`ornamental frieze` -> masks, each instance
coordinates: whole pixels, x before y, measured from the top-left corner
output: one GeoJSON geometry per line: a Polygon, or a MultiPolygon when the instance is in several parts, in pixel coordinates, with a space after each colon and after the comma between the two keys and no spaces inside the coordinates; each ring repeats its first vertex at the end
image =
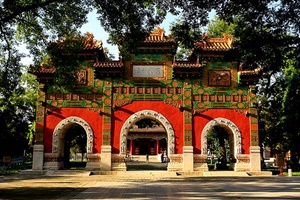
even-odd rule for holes
{"type": "Polygon", "coordinates": [[[178,87],[114,87],[113,90],[114,93],[123,94],[182,94],[182,88],[178,87]]]}
{"type": "Polygon", "coordinates": [[[103,95],[104,94],[94,94],[90,93],[86,94],[80,94],[74,93],[62,94],[48,93],[46,96],[46,100],[73,100],[77,101],[82,100],[87,100],[102,101],[103,95]]]}

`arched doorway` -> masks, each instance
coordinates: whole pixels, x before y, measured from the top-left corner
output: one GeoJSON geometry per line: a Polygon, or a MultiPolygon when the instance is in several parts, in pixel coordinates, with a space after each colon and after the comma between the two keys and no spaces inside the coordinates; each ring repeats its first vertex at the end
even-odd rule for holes
{"type": "Polygon", "coordinates": [[[68,165],[67,159],[68,161],[69,156],[66,154],[69,154],[70,148],[66,146],[71,137],[72,135],[72,129],[77,127],[78,130],[81,131],[81,135],[84,134],[86,135],[84,141],[86,141],[85,150],[86,150],[86,154],[92,154],[93,152],[93,132],[89,124],[84,120],[78,117],[72,116],[74,117],[69,117],[61,121],[56,127],[53,133],[52,144],[52,153],[57,156],[58,168],[61,169],[67,168],[70,166],[65,166],[66,164],[68,165]]]}
{"type": "Polygon", "coordinates": [[[237,156],[239,154],[241,154],[241,148],[242,150],[241,143],[241,133],[238,127],[231,121],[227,119],[223,118],[217,118],[207,123],[202,132],[201,141],[201,154],[205,155],[209,159],[211,159],[212,153],[209,148],[208,143],[209,136],[210,132],[217,130],[220,131],[223,136],[220,136],[222,137],[224,143],[227,137],[228,143],[228,148],[227,157],[222,159],[226,159],[230,164],[228,169],[235,170],[236,170],[237,156]]]}
{"type": "Polygon", "coordinates": [[[82,126],[74,123],[66,132],[64,138],[64,146],[63,163],[64,169],[77,169],[75,170],[81,169],[85,169],[87,160],[86,148],[87,140],[86,133],[82,126]]]}
{"type": "MultiPolygon", "coordinates": [[[[129,117],[123,125],[120,136],[120,155],[126,157],[130,156],[129,162],[139,162],[143,161],[148,163],[159,163],[163,162],[166,163],[164,169],[167,170],[167,163],[169,155],[174,153],[175,140],[173,128],[167,119],[161,114],[151,110],[144,110],[136,113],[129,117]]],[[[128,167],[131,163],[126,166],[128,167]]]]}
{"type": "Polygon", "coordinates": [[[227,129],[229,128],[218,125],[216,125],[210,129],[208,134],[207,137],[207,150],[208,158],[210,165],[210,170],[233,170],[232,166],[228,165],[229,164],[233,162],[234,162],[235,156],[233,152],[234,152],[233,135],[230,129],[227,129]]]}

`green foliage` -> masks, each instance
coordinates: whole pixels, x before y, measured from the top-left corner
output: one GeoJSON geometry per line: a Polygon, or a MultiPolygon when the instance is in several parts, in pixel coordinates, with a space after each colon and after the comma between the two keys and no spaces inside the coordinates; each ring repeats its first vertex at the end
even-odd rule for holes
{"type": "Polygon", "coordinates": [[[84,158],[84,153],[86,153],[86,149],[87,139],[85,130],[79,125],[75,124],[73,126],[69,128],[66,134],[65,138],[66,146],[66,150],[69,151],[68,154],[69,156],[69,153],[75,154],[78,153],[82,153],[82,162],[84,158]]]}
{"type": "Polygon", "coordinates": [[[227,160],[227,155],[231,154],[230,153],[229,141],[229,137],[227,131],[223,128],[218,126],[214,126],[209,132],[207,138],[207,144],[208,148],[212,154],[217,156],[218,160],[220,160],[224,169],[226,168],[227,160]]]}
{"type": "MultiPolygon", "coordinates": [[[[222,38],[224,33],[229,35],[233,36],[235,35],[235,31],[237,27],[237,24],[233,22],[234,23],[229,23],[224,20],[219,19],[216,15],[215,18],[209,23],[208,24],[208,33],[209,33],[211,38],[222,38]]],[[[235,40],[237,39],[236,37],[235,40]]]]}

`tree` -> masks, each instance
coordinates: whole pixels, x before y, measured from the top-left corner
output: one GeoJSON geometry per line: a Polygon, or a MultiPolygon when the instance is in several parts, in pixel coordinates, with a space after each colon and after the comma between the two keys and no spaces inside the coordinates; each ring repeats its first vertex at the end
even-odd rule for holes
{"type": "Polygon", "coordinates": [[[229,139],[228,134],[224,128],[218,126],[214,126],[209,132],[208,137],[208,141],[207,141],[210,151],[217,155],[218,159],[221,163],[219,167],[219,169],[227,169],[227,156],[229,148],[229,139]]]}
{"type": "Polygon", "coordinates": [[[287,60],[287,66],[284,72],[284,76],[286,80],[286,86],[283,94],[282,108],[281,125],[286,128],[283,130],[287,137],[287,142],[288,146],[284,149],[291,151],[291,162],[293,170],[299,170],[300,168],[299,159],[300,161],[300,149],[299,145],[300,141],[300,127],[299,123],[300,119],[299,112],[300,114],[300,91],[299,87],[300,81],[300,70],[299,66],[300,58],[299,53],[295,59],[291,60],[287,60]]]}
{"type": "Polygon", "coordinates": [[[37,83],[33,75],[25,73],[20,78],[20,82],[17,84],[10,87],[11,91],[2,98],[0,98],[0,124],[1,128],[0,139],[0,148],[1,156],[5,155],[14,156],[18,156],[23,155],[23,151],[28,150],[28,145],[27,134],[28,128],[34,119],[34,107],[37,99],[36,90],[37,83]]]}
{"type": "Polygon", "coordinates": [[[76,124],[75,124],[71,127],[70,127],[66,133],[65,138],[65,151],[64,155],[65,159],[65,167],[68,168],[69,166],[69,161],[70,153],[72,153],[76,155],[77,153],[81,153],[81,162],[83,162],[85,153],[86,153],[86,149],[87,139],[85,130],[80,125],[76,124]]]}

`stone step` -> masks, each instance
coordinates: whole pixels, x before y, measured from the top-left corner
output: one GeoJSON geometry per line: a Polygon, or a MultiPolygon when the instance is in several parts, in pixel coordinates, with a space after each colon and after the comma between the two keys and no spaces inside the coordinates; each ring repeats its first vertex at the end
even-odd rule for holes
{"type": "Polygon", "coordinates": [[[111,175],[126,176],[133,177],[137,176],[142,177],[150,177],[148,176],[155,177],[173,177],[177,176],[176,172],[160,171],[148,171],[142,170],[144,171],[94,171],[90,174],[95,175],[111,175]]]}
{"type": "Polygon", "coordinates": [[[56,170],[54,171],[47,171],[46,176],[90,176],[91,174],[91,172],[90,171],[86,171],[80,170],[82,171],[76,170],[56,170]]]}
{"type": "Polygon", "coordinates": [[[248,176],[250,175],[246,172],[242,172],[228,171],[204,171],[203,174],[203,176],[209,177],[207,176],[222,177],[231,177],[236,176],[243,177],[248,176]]]}

